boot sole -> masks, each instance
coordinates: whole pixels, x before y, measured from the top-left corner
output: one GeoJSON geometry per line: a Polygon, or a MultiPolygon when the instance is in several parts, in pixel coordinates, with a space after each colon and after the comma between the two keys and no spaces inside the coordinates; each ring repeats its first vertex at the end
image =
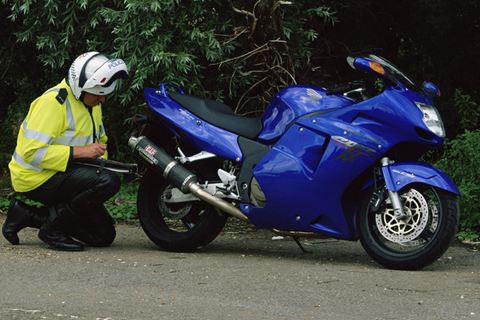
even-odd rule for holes
{"type": "Polygon", "coordinates": [[[45,237],[40,233],[39,232],[38,236],[43,242],[47,244],[53,249],[59,251],[75,252],[84,251],[83,245],[75,248],[68,248],[55,246],[49,239],[45,237]]]}

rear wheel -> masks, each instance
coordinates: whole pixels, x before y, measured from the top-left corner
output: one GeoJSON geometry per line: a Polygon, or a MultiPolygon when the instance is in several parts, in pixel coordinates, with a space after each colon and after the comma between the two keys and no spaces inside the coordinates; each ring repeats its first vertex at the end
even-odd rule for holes
{"type": "Polygon", "coordinates": [[[427,185],[417,184],[399,192],[404,212],[408,217],[401,219],[397,219],[394,214],[392,206],[389,199],[386,195],[386,188],[384,187],[375,193],[373,187],[366,192],[359,207],[357,215],[357,224],[360,241],[365,250],[374,260],[387,268],[405,270],[414,270],[422,268],[436,261],[448,248],[453,240],[457,230],[458,222],[458,206],[455,194],[427,185]]]}
{"type": "MultiPolygon", "coordinates": [[[[168,251],[183,252],[193,251],[210,243],[220,232],[224,226],[228,216],[219,212],[215,207],[200,200],[178,203],[169,202],[174,187],[153,170],[149,169],[141,181],[138,193],[137,204],[139,219],[142,227],[146,234],[155,244],[168,251]]],[[[215,172],[211,166],[205,165],[195,165],[191,170],[195,171],[200,183],[202,179],[210,181],[215,180],[215,172]]]]}

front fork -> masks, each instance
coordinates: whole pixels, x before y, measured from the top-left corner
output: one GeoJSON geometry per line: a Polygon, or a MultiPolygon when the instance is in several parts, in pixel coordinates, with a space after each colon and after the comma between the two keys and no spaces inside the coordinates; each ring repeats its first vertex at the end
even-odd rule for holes
{"type": "MultiPolygon", "coordinates": [[[[395,182],[391,181],[387,181],[387,179],[391,179],[391,177],[387,175],[383,175],[386,182],[388,193],[389,198],[391,202],[394,212],[395,218],[398,219],[403,219],[407,217],[407,215],[404,211],[401,202],[399,194],[397,191],[393,191],[388,188],[388,186],[393,184],[395,182]]],[[[381,159],[381,163],[382,167],[388,166],[394,162],[387,157],[385,157],[381,159]]]]}

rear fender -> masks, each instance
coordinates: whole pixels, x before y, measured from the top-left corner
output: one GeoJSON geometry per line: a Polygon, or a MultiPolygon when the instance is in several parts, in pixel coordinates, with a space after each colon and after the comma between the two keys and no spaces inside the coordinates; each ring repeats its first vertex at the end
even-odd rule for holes
{"type": "Polygon", "coordinates": [[[447,174],[432,165],[420,162],[401,162],[399,163],[393,163],[382,167],[383,174],[385,179],[386,185],[389,190],[396,192],[408,185],[414,183],[421,183],[429,185],[451,192],[460,196],[461,195],[455,184],[447,174]]]}

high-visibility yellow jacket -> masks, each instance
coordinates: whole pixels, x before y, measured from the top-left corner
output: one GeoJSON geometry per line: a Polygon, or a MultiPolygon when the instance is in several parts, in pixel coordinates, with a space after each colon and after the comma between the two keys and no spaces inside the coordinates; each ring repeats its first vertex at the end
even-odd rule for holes
{"type": "MultiPolygon", "coordinates": [[[[102,114],[101,105],[91,108],[91,114],[82,101],[77,101],[64,79],[60,84],[50,89],[32,103],[28,113],[20,128],[17,140],[17,145],[9,165],[13,188],[18,192],[26,192],[35,189],[46,181],[59,171],[65,171],[72,157],[74,146],[82,146],[96,142],[106,144],[107,140],[102,120],[102,114]],[[66,89],[68,94],[64,101],[57,97],[62,88],[66,89]]],[[[107,158],[107,153],[102,157],[107,158]]]]}

